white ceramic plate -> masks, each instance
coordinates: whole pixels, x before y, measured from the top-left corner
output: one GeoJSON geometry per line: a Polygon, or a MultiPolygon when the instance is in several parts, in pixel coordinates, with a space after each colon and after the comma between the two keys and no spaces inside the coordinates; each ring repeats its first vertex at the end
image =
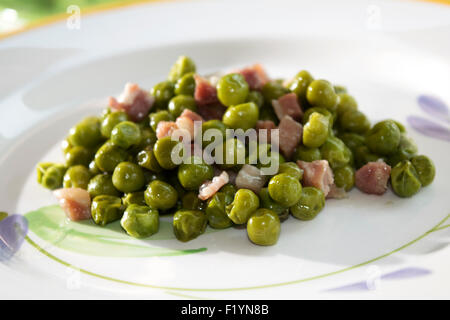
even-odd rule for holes
{"type": "Polygon", "coordinates": [[[450,176],[449,116],[445,117],[445,103],[450,103],[450,42],[450,7],[431,4],[396,1],[346,1],[284,2],[199,1],[140,5],[93,15],[81,16],[81,30],[68,30],[64,21],[0,41],[0,66],[6,76],[0,78],[0,210],[26,215],[30,229],[24,245],[10,261],[0,263],[0,298],[250,298],[294,299],[309,298],[448,298],[450,275],[448,180],[450,176]],[[150,240],[134,240],[124,235],[117,223],[103,230],[88,223],[70,223],[65,220],[52,194],[37,185],[34,167],[41,160],[61,160],[59,144],[69,128],[85,115],[97,114],[108,95],[118,94],[126,81],[134,81],[147,88],[164,78],[174,60],[181,54],[189,55],[197,62],[198,72],[204,73],[261,62],[273,77],[291,77],[300,69],[308,69],[316,76],[347,86],[371,121],[393,118],[406,124],[421,153],[429,155],[435,162],[437,173],[434,183],[410,199],[400,199],[389,191],[382,197],[372,196],[353,190],[347,200],[329,200],[325,208],[314,221],[302,222],[291,218],[283,223],[279,244],[267,248],[251,245],[243,230],[208,231],[205,235],[187,243],[180,243],[172,236],[170,219],[163,218],[161,232],[150,240]]]}

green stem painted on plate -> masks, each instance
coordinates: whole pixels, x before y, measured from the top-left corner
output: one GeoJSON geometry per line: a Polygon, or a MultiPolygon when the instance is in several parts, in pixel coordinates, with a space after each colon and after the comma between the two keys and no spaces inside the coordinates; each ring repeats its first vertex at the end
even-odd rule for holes
{"type": "Polygon", "coordinates": [[[434,232],[448,227],[450,225],[442,225],[447,221],[450,216],[449,214],[432,228],[420,236],[397,248],[387,253],[359,264],[327,273],[311,277],[299,279],[291,281],[278,283],[255,286],[232,288],[220,288],[216,289],[210,288],[179,288],[175,287],[159,286],[128,281],[105,276],[72,266],[72,265],[59,259],[40,247],[28,237],[25,238],[31,245],[48,257],[64,265],[75,269],[83,273],[102,279],[124,284],[143,287],[158,289],[182,291],[213,292],[240,291],[246,290],[261,289],[297,284],[324,278],[346,272],[369,264],[387,257],[404,249],[410,246],[434,232]]]}

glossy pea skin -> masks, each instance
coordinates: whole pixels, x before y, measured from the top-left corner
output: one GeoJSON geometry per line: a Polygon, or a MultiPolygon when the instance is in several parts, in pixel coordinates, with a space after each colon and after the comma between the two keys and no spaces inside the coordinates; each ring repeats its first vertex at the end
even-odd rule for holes
{"type": "Polygon", "coordinates": [[[174,95],[174,85],[172,81],[163,81],[156,84],[156,85],[151,88],[150,93],[155,99],[155,100],[154,104],[157,110],[159,110],[166,109],[170,100],[174,95]]]}
{"type": "Polygon", "coordinates": [[[292,92],[296,93],[301,105],[303,106],[307,101],[306,97],[307,89],[310,84],[314,80],[312,76],[309,72],[305,70],[301,70],[295,77],[291,83],[290,82],[289,88],[292,92]]]}
{"type": "Polygon", "coordinates": [[[295,178],[285,173],[281,173],[276,175],[270,179],[268,186],[269,196],[274,200],[283,206],[289,207],[297,203],[300,197],[302,191],[302,187],[299,181],[295,178]]]}
{"type": "Polygon", "coordinates": [[[171,137],[163,137],[165,138],[158,139],[154,146],[154,154],[158,163],[162,168],[167,170],[174,169],[177,165],[173,162],[172,157],[172,152],[176,152],[175,148],[181,146],[182,146],[180,142],[171,140],[171,137]]]}
{"type": "Polygon", "coordinates": [[[119,196],[120,192],[116,189],[112,181],[112,175],[108,174],[99,174],[95,176],[89,181],[89,183],[87,189],[92,199],[93,198],[100,195],[104,195],[119,196]]]}
{"type": "Polygon", "coordinates": [[[197,106],[195,102],[195,100],[192,96],[184,95],[177,95],[171,99],[168,105],[168,110],[174,118],[180,116],[182,112],[186,109],[192,110],[192,111],[196,112],[197,110],[197,106]]]}
{"type": "Polygon", "coordinates": [[[97,117],[87,117],[70,129],[68,138],[70,143],[74,146],[82,146],[88,148],[92,148],[96,146],[101,143],[104,139],[101,133],[101,128],[100,119],[97,117]]]}
{"type": "Polygon", "coordinates": [[[401,135],[400,131],[397,125],[391,120],[387,120],[376,123],[370,130],[367,134],[366,139],[366,143],[369,149],[373,152],[377,154],[384,155],[389,155],[395,153],[400,143],[401,135]]]}
{"type": "Polygon", "coordinates": [[[115,111],[117,112],[112,112],[106,115],[103,119],[101,123],[101,134],[106,138],[110,138],[113,128],[118,124],[122,122],[127,121],[129,120],[128,115],[123,111],[115,111]]]}
{"type": "Polygon", "coordinates": [[[363,113],[358,110],[346,110],[343,114],[339,116],[339,126],[342,131],[348,132],[352,132],[360,134],[366,133],[370,128],[370,123],[367,117],[363,113]]]}
{"type": "Polygon", "coordinates": [[[210,180],[214,177],[214,172],[212,166],[206,163],[200,158],[195,157],[191,157],[189,163],[185,163],[181,164],[178,168],[178,179],[183,188],[187,190],[197,190],[206,180],[210,180]]]}
{"type": "Polygon", "coordinates": [[[259,205],[259,199],[257,195],[252,191],[248,189],[239,189],[235,195],[232,203],[226,206],[226,212],[229,218],[236,224],[245,224],[253,213],[258,209],[259,205]]]}
{"type": "Polygon", "coordinates": [[[321,146],[326,141],[329,134],[329,118],[317,112],[313,112],[309,118],[308,122],[306,124],[303,129],[303,144],[307,147],[312,148],[316,148],[321,146]]]}
{"type": "Polygon", "coordinates": [[[65,173],[67,169],[64,165],[60,164],[48,163],[40,163],[37,167],[37,178],[38,182],[44,187],[48,189],[53,190],[63,187],[63,180],[65,173]]]}
{"type": "Polygon", "coordinates": [[[247,233],[250,240],[255,244],[264,246],[268,246],[276,244],[278,240],[280,232],[281,227],[280,220],[277,214],[271,210],[263,208],[259,208],[249,219],[247,225],[247,233]]]}
{"type": "Polygon", "coordinates": [[[228,204],[232,202],[237,191],[236,187],[233,184],[229,183],[225,185],[220,189],[220,192],[224,193],[226,197],[225,199],[227,203],[228,204]]]}
{"type": "Polygon", "coordinates": [[[294,205],[290,207],[290,211],[293,216],[298,219],[303,220],[311,220],[316,217],[318,213],[322,210],[325,204],[325,196],[323,192],[319,189],[312,187],[304,187],[298,202],[294,205]]]}
{"type": "Polygon", "coordinates": [[[207,225],[207,219],[206,214],[201,211],[195,210],[180,210],[175,213],[173,220],[173,227],[174,233],[177,239],[183,242],[187,242],[196,238],[200,235],[204,233],[207,225]]]}
{"type": "Polygon", "coordinates": [[[158,180],[153,180],[148,186],[145,192],[145,200],[147,204],[152,208],[162,210],[167,210],[175,206],[178,198],[178,194],[175,188],[169,184],[165,182],[158,180]]]}
{"type": "Polygon", "coordinates": [[[260,202],[260,207],[272,210],[280,216],[284,214],[287,209],[288,211],[288,207],[283,206],[275,201],[271,198],[269,193],[268,188],[262,188],[259,194],[260,202]]]}
{"type": "Polygon", "coordinates": [[[154,130],[152,131],[156,132],[157,126],[159,122],[164,121],[173,121],[176,119],[172,116],[171,112],[170,114],[167,110],[162,110],[157,112],[151,113],[149,115],[149,119],[150,127],[154,130]]]}
{"type": "Polygon", "coordinates": [[[397,164],[394,168],[392,168],[390,177],[391,185],[395,193],[396,194],[401,197],[410,197],[416,194],[420,190],[422,185],[419,178],[418,174],[415,168],[409,160],[403,160],[397,164]]]}
{"type": "Polygon", "coordinates": [[[153,172],[160,172],[163,170],[159,164],[152,149],[146,149],[148,150],[143,150],[136,155],[137,162],[140,166],[149,170],[153,172]]]}
{"type": "Polygon", "coordinates": [[[303,170],[294,162],[286,162],[281,164],[280,164],[278,172],[279,174],[284,173],[290,175],[298,180],[301,180],[303,176],[303,170]]]}
{"type": "Polygon", "coordinates": [[[140,205],[134,204],[130,204],[126,209],[122,217],[120,222],[122,227],[127,233],[129,235],[136,238],[145,238],[150,236],[158,232],[159,226],[159,215],[158,211],[147,206],[140,205]]]}
{"type": "Polygon", "coordinates": [[[320,107],[330,110],[335,110],[337,105],[338,100],[338,96],[335,92],[333,87],[328,81],[319,79],[320,80],[315,80],[310,83],[307,89],[306,97],[308,102],[313,106],[320,107]]]}
{"type": "Polygon", "coordinates": [[[194,77],[195,73],[191,72],[184,75],[179,79],[176,81],[174,91],[175,95],[186,95],[193,96],[195,92],[195,81],[194,77]]]}
{"type": "Polygon", "coordinates": [[[280,97],[290,92],[289,91],[289,90],[283,86],[281,82],[277,81],[268,81],[262,88],[261,92],[263,96],[265,103],[271,106],[272,100],[276,100],[280,97]]]}
{"type": "Polygon", "coordinates": [[[176,81],[186,74],[195,72],[196,70],[196,66],[193,60],[190,58],[186,56],[180,56],[175,63],[171,68],[171,69],[168,76],[168,80],[173,82],[176,81]]]}
{"type": "Polygon", "coordinates": [[[106,195],[100,195],[93,198],[91,206],[91,214],[93,219],[95,223],[99,225],[104,226],[109,223],[117,220],[121,218],[123,214],[124,210],[120,198],[116,196],[106,195]]]}
{"type": "Polygon", "coordinates": [[[244,103],[246,100],[249,93],[249,87],[244,77],[240,74],[235,73],[231,73],[223,76],[219,80],[217,84],[217,95],[219,100],[223,105],[228,106],[232,106],[244,103]]]}
{"type": "Polygon", "coordinates": [[[323,115],[323,116],[327,116],[329,119],[329,125],[330,131],[333,126],[335,118],[335,113],[328,110],[324,108],[320,107],[312,107],[308,109],[307,109],[304,114],[302,118],[302,124],[305,125],[309,120],[311,115],[315,112],[316,112],[323,115]]]}
{"type": "Polygon", "coordinates": [[[202,211],[204,210],[206,206],[205,202],[199,199],[198,197],[198,193],[196,192],[191,191],[186,193],[181,197],[181,206],[183,209],[192,210],[198,210],[202,211]]]}
{"type": "Polygon", "coordinates": [[[111,133],[111,143],[116,146],[126,149],[130,148],[131,146],[138,145],[141,140],[141,130],[138,125],[130,121],[125,121],[120,123],[115,126],[111,133]]]}
{"type": "Polygon", "coordinates": [[[246,102],[251,102],[255,103],[260,109],[264,104],[264,98],[262,94],[258,91],[252,90],[254,91],[250,91],[247,97],[246,102]]]}
{"type": "Polygon", "coordinates": [[[70,142],[68,138],[65,138],[61,143],[61,149],[64,155],[65,154],[74,146],[70,143],[70,142]]]}
{"type": "Polygon", "coordinates": [[[101,173],[100,169],[97,166],[95,162],[95,160],[93,160],[89,163],[88,167],[89,173],[92,175],[90,176],[94,176],[101,173]]]}
{"type": "Polygon", "coordinates": [[[131,148],[130,152],[134,154],[137,154],[144,149],[153,148],[153,146],[157,140],[157,138],[156,134],[150,127],[146,128],[141,128],[141,139],[140,143],[136,145],[131,148]]]}
{"type": "Polygon", "coordinates": [[[305,146],[301,145],[296,148],[296,149],[293,156],[293,160],[295,161],[299,160],[309,162],[322,159],[321,158],[320,148],[309,148],[305,146]]]}
{"type": "Polygon", "coordinates": [[[66,188],[76,188],[87,189],[87,187],[91,177],[91,175],[88,168],[82,165],[77,165],[75,166],[69,167],[66,172],[63,179],[63,187],[66,188]]]}
{"type": "Polygon", "coordinates": [[[323,159],[327,160],[332,168],[335,168],[346,165],[350,162],[352,155],[350,150],[339,138],[335,137],[328,137],[324,144],[320,148],[321,154],[323,159]]]}
{"type": "Polygon", "coordinates": [[[338,138],[342,140],[347,147],[354,153],[356,149],[361,146],[365,146],[365,137],[362,135],[355,133],[346,132],[341,134],[340,135],[339,133],[338,138]]]}
{"type": "Polygon", "coordinates": [[[131,162],[123,162],[118,164],[114,170],[112,178],[112,182],[116,189],[125,193],[133,192],[138,191],[144,186],[145,182],[145,178],[142,170],[139,165],[131,162]]]}
{"type": "Polygon", "coordinates": [[[81,165],[88,166],[91,160],[93,155],[91,150],[85,147],[81,146],[75,146],[71,148],[64,154],[66,166],[71,167],[69,166],[81,165]]]}
{"type": "Polygon", "coordinates": [[[431,159],[424,155],[419,155],[411,158],[410,160],[412,164],[415,169],[419,179],[423,187],[427,186],[433,182],[435,176],[436,170],[433,162],[431,159]]]}
{"type": "Polygon", "coordinates": [[[108,141],[101,147],[97,151],[94,158],[96,166],[103,172],[108,172],[112,173],[117,165],[122,162],[126,161],[129,157],[127,152],[121,148],[114,145],[108,141]]]}
{"type": "Polygon", "coordinates": [[[205,211],[208,220],[208,224],[213,228],[218,229],[222,229],[230,227],[233,223],[231,219],[228,216],[226,212],[226,206],[230,204],[233,200],[230,201],[229,197],[223,192],[217,192],[208,202],[205,211]]]}
{"type": "Polygon", "coordinates": [[[144,206],[146,205],[144,193],[145,192],[141,191],[139,192],[135,192],[127,193],[122,197],[122,201],[123,205],[127,207],[130,205],[134,204],[142,206],[144,206]]]}
{"type": "Polygon", "coordinates": [[[241,129],[246,130],[255,127],[259,117],[259,110],[256,104],[252,102],[231,106],[227,109],[223,116],[222,120],[224,124],[233,129],[241,129]]]}
{"type": "Polygon", "coordinates": [[[338,98],[337,111],[338,117],[342,116],[345,112],[350,111],[355,111],[359,108],[358,107],[357,103],[353,96],[350,95],[346,93],[340,93],[338,94],[338,98]]]}
{"type": "Polygon", "coordinates": [[[345,192],[351,190],[355,183],[355,172],[352,166],[348,165],[346,165],[341,167],[334,169],[333,168],[334,180],[335,185],[339,188],[344,188],[345,192]]]}
{"type": "Polygon", "coordinates": [[[398,147],[395,152],[388,157],[387,162],[391,167],[393,167],[399,162],[403,160],[410,160],[418,151],[417,145],[415,144],[413,140],[402,133],[400,138],[400,142],[398,147]]]}

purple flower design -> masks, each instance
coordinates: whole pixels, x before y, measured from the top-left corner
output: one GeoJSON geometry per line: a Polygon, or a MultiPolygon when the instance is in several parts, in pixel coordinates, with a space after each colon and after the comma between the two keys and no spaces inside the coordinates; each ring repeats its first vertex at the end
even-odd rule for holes
{"type": "MultiPolygon", "coordinates": [[[[415,130],[427,136],[450,142],[450,129],[442,124],[437,123],[420,116],[408,116],[407,121],[415,130]]],[[[418,103],[420,108],[427,114],[441,121],[448,123],[450,123],[450,114],[448,106],[444,102],[438,98],[431,96],[426,95],[422,95],[418,97],[418,103]]]]}
{"type": "Polygon", "coordinates": [[[28,231],[28,223],[25,217],[21,215],[14,214],[7,217],[0,221],[0,262],[4,262],[12,258],[15,253],[19,250],[23,243],[26,235],[28,231]]]}

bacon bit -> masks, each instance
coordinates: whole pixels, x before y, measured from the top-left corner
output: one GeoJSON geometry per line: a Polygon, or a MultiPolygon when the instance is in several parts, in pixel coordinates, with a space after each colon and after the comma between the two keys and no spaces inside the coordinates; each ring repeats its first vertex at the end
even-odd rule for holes
{"type": "Polygon", "coordinates": [[[258,138],[259,136],[259,130],[262,129],[266,129],[267,131],[267,143],[270,143],[271,139],[271,130],[275,129],[277,128],[274,122],[270,120],[259,120],[256,125],[256,130],[258,130],[258,138]]]}
{"type": "Polygon", "coordinates": [[[330,190],[326,198],[329,199],[343,199],[348,197],[347,193],[344,188],[339,188],[333,183],[330,188],[330,190]]]}
{"type": "Polygon", "coordinates": [[[225,107],[219,104],[211,104],[209,105],[198,105],[198,112],[204,119],[206,121],[217,119],[218,120],[222,120],[223,114],[225,113],[226,109],[225,107]]]}
{"type": "Polygon", "coordinates": [[[212,180],[213,181],[207,181],[201,185],[199,189],[199,193],[198,197],[202,200],[206,200],[210,198],[223,186],[228,183],[229,179],[229,177],[226,171],[223,171],[219,176],[215,176],[212,180]]]}
{"type": "Polygon", "coordinates": [[[60,206],[64,211],[69,219],[73,221],[85,220],[91,218],[91,201],[89,193],[85,190],[80,188],[63,188],[54,191],[54,195],[58,198],[60,206]]]}
{"type": "Polygon", "coordinates": [[[184,109],[180,116],[178,117],[186,117],[193,121],[199,121],[203,122],[205,120],[200,115],[193,111],[189,109],[184,109]]]}
{"type": "Polygon", "coordinates": [[[258,195],[260,191],[264,186],[267,180],[267,176],[262,175],[261,170],[256,167],[251,165],[245,164],[241,169],[238,174],[236,178],[236,187],[240,189],[242,188],[249,189],[253,191],[258,195]]]}
{"type": "Polygon", "coordinates": [[[245,79],[249,86],[251,90],[261,90],[264,85],[270,80],[261,64],[255,64],[255,65],[247,67],[237,71],[237,73],[240,73],[245,79]]]}
{"type": "Polygon", "coordinates": [[[171,136],[174,131],[178,129],[178,127],[176,123],[172,121],[160,121],[157,126],[156,133],[158,139],[165,138],[163,137],[171,136]]]}
{"type": "Polygon", "coordinates": [[[204,78],[198,75],[194,75],[195,83],[195,87],[194,98],[198,106],[211,104],[218,103],[217,92],[216,87],[212,86],[207,79],[204,78]]]}
{"type": "Polygon", "coordinates": [[[391,167],[382,161],[380,160],[376,162],[370,162],[365,165],[358,170],[355,174],[355,184],[357,188],[364,192],[368,194],[372,194],[381,195],[385,193],[387,189],[387,185],[390,175],[391,167]]]}
{"type": "Polygon", "coordinates": [[[278,127],[279,131],[279,147],[284,156],[289,159],[291,157],[301,140],[303,128],[301,124],[292,119],[293,118],[287,115],[281,119],[278,127]]]}
{"type": "Polygon", "coordinates": [[[331,188],[334,183],[333,173],[331,169],[327,160],[316,160],[312,162],[306,162],[298,160],[297,164],[304,172],[302,181],[302,185],[315,187],[323,191],[326,197],[330,192],[331,188]]]}
{"type": "Polygon", "coordinates": [[[141,89],[137,84],[131,83],[126,83],[124,90],[117,99],[113,97],[109,97],[109,106],[113,109],[118,111],[122,111],[126,112],[129,117],[132,121],[138,122],[144,119],[148,114],[154,102],[154,97],[150,95],[147,91],[141,89]]]}
{"type": "Polygon", "coordinates": [[[294,93],[289,93],[284,95],[277,100],[273,100],[272,103],[275,112],[277,116],[280,120],[286,115],[290,116],[294,119],[298,121],[302,118],[303,112],[300,105],[299,106],[297,95],[294,93]]]}

